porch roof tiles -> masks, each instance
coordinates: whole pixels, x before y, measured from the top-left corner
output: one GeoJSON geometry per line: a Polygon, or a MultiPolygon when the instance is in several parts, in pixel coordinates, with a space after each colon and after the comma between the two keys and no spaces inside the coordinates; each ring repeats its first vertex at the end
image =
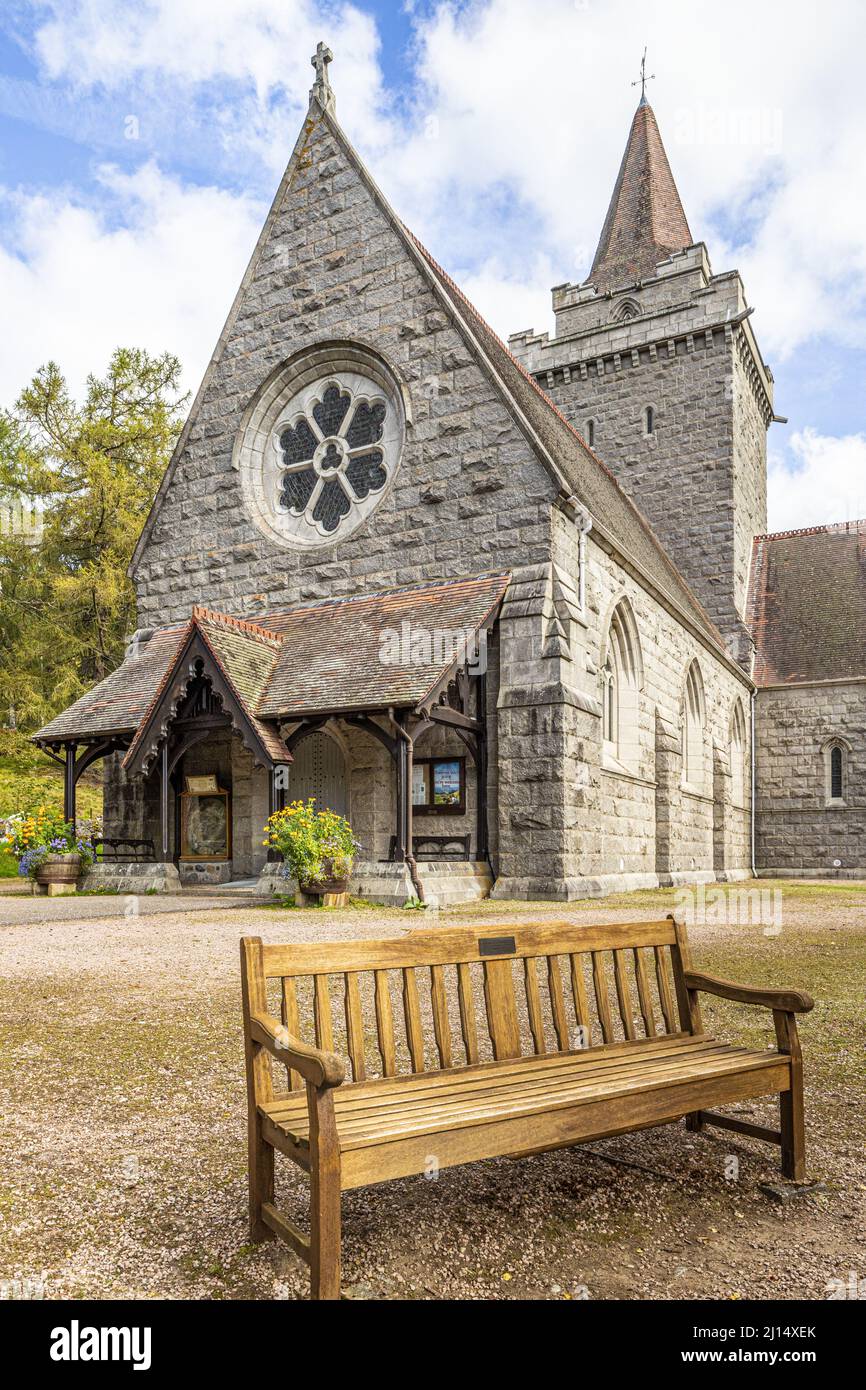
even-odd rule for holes
{"type": "Polygon", "coordinates": [[[259,707],[259,714],[269,717],[418,705],[452,663],[447,635],[478,631],[499,605],[509,582],[508,574],[495,574],[340,599],[328,600],[266,616],[261,621],[283,637],[283,644],[259,707]]]}
{"type": "Polygon", "coordinates": [[[350,597],[329,599],[274,612],[253,623],[196,606],[191,620],[155,631],[145,643],[134,644],[120,668],[35,734],[34,741],[50,743],[114,733],[134,733],[146,723],[194,626],[200,629],[265,743],[272,741],[274,758],[283,747],[276,728],[279,721],[303,715],[417,706],[453,663],[451,635],[478,631],[495,613],[509,583],[509,574],[493,574],[350,597]]]}

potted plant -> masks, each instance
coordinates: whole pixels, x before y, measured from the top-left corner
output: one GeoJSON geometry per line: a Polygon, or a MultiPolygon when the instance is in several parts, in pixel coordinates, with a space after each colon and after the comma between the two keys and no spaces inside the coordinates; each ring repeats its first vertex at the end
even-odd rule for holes
{"type": "Polygon", "coordinates": [[[62,885],[66,891],[74,891],[81,869],[93,861],[93,849],[89,839],[77,835],[75,826],[51,808],[41,806],[36,811],[14,815],[6,822],[0,843],[17,858],[19,876],[30,878],[33,883],[48,890],[54,885],[62,885]]]}
{"type": "Polygon", "coordinates": [[[302,894],[317,897],[346,892],[358,845],[348,821],[329,809],[316,810],[314,797],[306,801],[296,801],[271,816],[265,826],[268,837],[263,844],[280,853],[283,859],[282,876],[297,879],[302,894]]]}

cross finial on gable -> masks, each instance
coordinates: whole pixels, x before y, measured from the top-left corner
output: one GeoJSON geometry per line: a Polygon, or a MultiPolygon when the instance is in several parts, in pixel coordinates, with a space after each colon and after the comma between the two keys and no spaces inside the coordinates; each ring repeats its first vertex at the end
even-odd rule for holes
{"type": "Polygon", "coordinates": [[[320,41],[317,45],[316,51],[310,62],[317,72],[311,95],[316,97],[323,107],[327,107],[333,104],[334,96],[328,74],[328,65],[333,59],[333,53],[327,45],[320,41]]]}
{"type": "Polygon", "coordinates": [[[641,73],[640,78],[631,83],[632,86],[641,85],[641,96],[640,105],[646,104],[645,86],[647,81],[656,79],[654,74],[647,75],[645,70],[647,50],[645,46],[641,62],[641,73]]]}

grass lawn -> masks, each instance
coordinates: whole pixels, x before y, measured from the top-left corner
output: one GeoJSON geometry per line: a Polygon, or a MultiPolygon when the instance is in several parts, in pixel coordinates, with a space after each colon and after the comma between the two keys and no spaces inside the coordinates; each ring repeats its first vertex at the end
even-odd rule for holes
{"type": "MultiPolygon", "coordinates": [[[[46,1297],[307,1298],[308,1277],[296,1258],[277,1244],[249,1246],[246,1221],[245,1097],[240,1033],[237,940],[244,933],[279,941],[396,935],[424,926],[424,914],[383,909],[284,912],[259,908],[88,918],[88,901],[40,905],[40,920],[4,918],[0,897],[0,989],[8,1002],[0,1019],[0,1083],[7,1097],[0,1141],[0,1277],[43,1276],[46,1297]]],[[[759,926],[696,926],[690,933],[695,968],[757,985],[804,987],[817,1005],[800,1023],[805,1065],[808,1170],[827,1190],[780,1206],[759,1185],[778,1178],[778,1150],[725,1131],[688,1134],[680,1123],[520,1160],[498,1159],[344,1194],[344,1288],[350,1297],[396,1299],[555,1299],[587,1296],[591,1299],[825,1299],[828,1281],[862,1270],[862,1231],[866,1222],[866,1178],[861,1127],[865,1091],[863,981],[866,961],[866,885],[765,884],[782,891],[781,931],[769,935],[759,926]]],[[[440,914],[441,925],[529,920],[615,921],[664,916],[674,895],[661,892],[584,903],[482,903],[440,914]]],[[[704,1004],[705,1029],[743,1047],[773,1044],[769,1012],[709,999],[704,1004]]],[[[305,1176],[278,1159],[278,1201],[297,1219],[305,1221],[308,1199],[305,1176]]],[[[757,1125],[777,1122],[773,1101],[752,1101],[736,1108],[757,1125]]]]}
{"type": "MultiPolygon", "coordinates": [[[[63,769],[29,741],[24,734],[13,730],[0,730],[0,822],[15,812],[34,810],[41,805],[63,809],[63,769]]],[[[90,818],[102,815],[103,803],[101,773],[98,766],[94,773],[86,773],[79,783],[77,791],[77,808],[79,817],[90,818]]],[[[0,879],[17,876],[17,862],[10,856],[0,851],[0,879]]]]}

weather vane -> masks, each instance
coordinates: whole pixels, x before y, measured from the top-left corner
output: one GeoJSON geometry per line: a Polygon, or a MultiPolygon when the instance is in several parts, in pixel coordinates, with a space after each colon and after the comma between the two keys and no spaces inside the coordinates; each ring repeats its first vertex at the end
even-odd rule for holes
{"type": "Polygon", "coordinates": [[[641,62],[641,73],[640,78],[631,83],[632,86],[641,85],[641,103],[645,102],[645,90],[646,82],[655,78],[654,74],[647,75],[645,70],[647,50],[645,46],[641,62]]]}

